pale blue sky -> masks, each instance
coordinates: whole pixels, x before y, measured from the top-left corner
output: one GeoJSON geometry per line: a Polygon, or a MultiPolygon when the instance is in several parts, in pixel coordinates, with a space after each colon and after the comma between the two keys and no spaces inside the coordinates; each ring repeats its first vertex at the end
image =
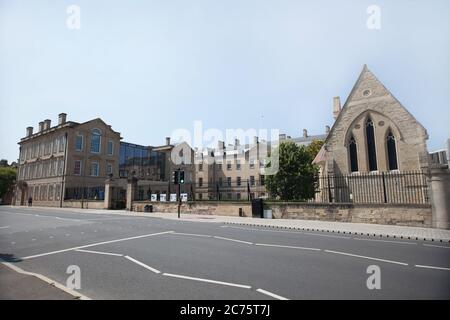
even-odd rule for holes
{"type": "Polygon", "coordinates": [[[204,128],[277,128],[290,136],[299,136],[305,127],[312,134],[323,133],[325,125],[332,125],[332,97],[339,95],[344,102],[365,62],[369,68],[427,129],[430,136],[428,143],[429,150],[444,148],[444,140],[450,137],[450,0],[341,1],[259,0],[219,0],[101,1],[95,0],[41,1],[0,0],[0,158],[15,160],[18,155],[17,141],[25,135],[25,128],[47,118],[55,123],[59,112],[67,112],[69,120],[82,122],[99,116],[121,133],[125,141],[149,145],[164,144],[164,138],[178,128],[192,129],[194,120],[202,120],[204,128]],[[71,31],[66,26],[66,7],[72,3],[81,7],[81,31],[71,31]],[[376,3],[381,9],[381,30],[370,30],[366,27],[367,7],[376,3]]]}

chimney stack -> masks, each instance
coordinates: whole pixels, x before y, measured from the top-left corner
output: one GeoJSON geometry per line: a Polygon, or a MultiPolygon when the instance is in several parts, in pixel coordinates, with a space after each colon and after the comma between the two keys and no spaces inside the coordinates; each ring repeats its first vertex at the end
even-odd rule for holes
{"type": "Polygon", "coordinates": [[[341,108],[340,97],[338,96],[333,98],[333,118],[336,120],[341,110],[341,108]]]}
{"type": "Polygon", "coordinates": [[[218,143],[218,149],[221,150],[225,149],[225,145],[224,142],[219,140],[218,143]]]}
{"type": "Polygon", "coordinates": [[[33,133],[33,127],[27,127],[26,130],[26,137],[28,137],[32,135],[33,133]]]}
{"type": "Polygon", "coordinates": [[[45,121],[44,119],[44,130],[46,130],[50,129],[51,125],[51,121],[50,119],[46,119],[45,121]]]}
{"type": "Polygon", "coordinates": [[[40,122],[39,123],[39,132],[42,132],[44,128],[44,122],[42,121],[40,122]]]}
{"type": "Polygon", "coordinates": [[[254,136],[253,140],[254,144],[258,144],[259,141],[258,136],[254,136]]]}
{"type": "Polygon", "coordinates": [[[303,129],[303,137],[306,138],[308,137],[307,129],[303,129]]]}
{"type": "Polygon", "coordinates": [[[330,126],[326,125],[325,128],[326,130],[325,131],[327,135],[330,131],[330,126]]]}
{"type": "Polygon", "coordinates": [[[235,138],[234,142],[235,144],[235,146],[239,146],[240,142],[239,139],[235,138]]]}
{"type": "Polygon", "coordinates": [[[62,125],[66,123],[67,114],[65,113],[60,113],[58,116],[58,125],[62,125]]]}
{"type": "Polygon", "coordinates": [[[170,145],[170,137],[166,137],[166,145],[170,145]]]}

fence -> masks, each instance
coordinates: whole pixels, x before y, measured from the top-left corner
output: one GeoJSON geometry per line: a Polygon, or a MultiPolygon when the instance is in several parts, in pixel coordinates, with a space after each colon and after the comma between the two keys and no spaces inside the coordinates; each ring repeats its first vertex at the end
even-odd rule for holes
{"type": "MultiPolygon", "coordinates": [[[[312,175],[298,180],[305,191],[303,194],[310,194],[308,199],[297,199],[297,201],[322,203],[382,203],[405,204],[429,204],[427,179],[425,174],[420,171],[407,172],[357,173],[344,175],[334,174],[321,176],[312,175]]],[[[232,180],[228,179],[214,182],[188,182],[180,186],[182,193],[187,193],[189,201],[214,200],[248,201],[255,198],[264,198],[272,200],[266,188],[265,179],[244,179],[232,180]]],[[[165,195],[167,202],[170,198],[170,194],[177,194],[178,186],[168,182],[158,183],[152,182],[148,184],[138,185],[134,200],[138,201],[151,200],[152,194],[156,196],[156,201],[160,201],[161,194],[165,195]]]]}

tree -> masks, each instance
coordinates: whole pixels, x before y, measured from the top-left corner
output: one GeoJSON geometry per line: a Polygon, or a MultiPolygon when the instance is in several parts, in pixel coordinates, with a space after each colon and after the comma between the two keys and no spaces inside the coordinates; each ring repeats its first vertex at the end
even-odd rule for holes
{"type": "Polygon", "coordinates": [[[307,150],[310,154],[311,155],[313,160],[319,152],[321,148],[324,144],[324,141],[322,140],[313,140],[310,145],[307,146],[307,150]]]}
{"type": "Polygon", "coordinates": [[[315,185],[318,169],[312,162],[314,158],[313,153],[304,146],[299,146],[293,142],[289,141],[280,144],[278,148],[274,153],[279,155],[279,168],[276,174],[267,176],[266,181],[266,186],[271,196],[284,200],[307,200],[313,198],[315,194],[315,185]]]}
{"type": "Polygon", "coordinates": [[[8,167],[0,167],[0,198],[2,198],[8,191],[11,188],[15,181],[16,177],[16,171],[14,168],[8,167]]]}
{"type": "Polygon", "coordinates": [[[0,162],[0,167],[7,167],[8,165],[8,161],[5,159],[1,159],[0,162]]]}

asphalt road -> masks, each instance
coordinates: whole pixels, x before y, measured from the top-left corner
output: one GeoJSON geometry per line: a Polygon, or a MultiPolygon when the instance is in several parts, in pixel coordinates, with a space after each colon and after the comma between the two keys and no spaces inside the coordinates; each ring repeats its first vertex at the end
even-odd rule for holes
{"type": "Polygon", "coordinates": [[[0,253],[2,258],[27,271],[41,274],[62,284],[66,284],[68,266],[78,266],[81,272],[79,292],[93,299],[330,299],[450,299],[450,244],[423,241],[378,239],[373,237],[329,234],[318,232],[285,231],[262,228],[234,226],[208,222],[170,220],[157,218],[121,216],[116,214],[101,214],[64,209],[0,207],[0,253]],[[372,265],[379,266],[381,288],[369,290],[367,286],[367,268],[372,265]]]}

